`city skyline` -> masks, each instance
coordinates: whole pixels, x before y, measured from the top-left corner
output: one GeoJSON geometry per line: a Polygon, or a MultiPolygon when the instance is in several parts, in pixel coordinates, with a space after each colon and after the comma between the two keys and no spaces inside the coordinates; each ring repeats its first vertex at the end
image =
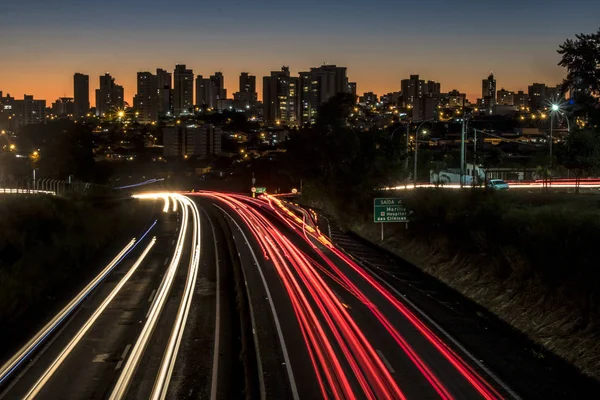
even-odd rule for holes
{"type": "Polygon", "coordinates": [[[398,4],[382,1],[366,4],[356,1],[345,2],[343,6],[333,1],[295,3],[262,1],[249,4],[239,1],[231,1],[215,7],[206,2],[175,1],[158,11],[149,1],[120,3],[109,0],[102,5],[86,4],[81,6],[69,1],[44,2],[35,0],[17,2],[10,0],[4,7],[0,23],[0,37],[11,38],[0,42],[3,63],[0,67],[0,90],[18,98],[27,93],[50,102],[61,96],[73,96],[73,73],[79,72],[90,76],[90,91],[97,89],[98,77],[108,72],[125,88],[125,101],[133,106],[137,73],[162,68],[173,73],[175,64],[185,64],[197,75],[208,76],[219,70],[224,74],[227,93],[237,92],[239,73],[246,71],[258,77],[256,90],[262,98],[262,77],[287,65],[293,75],[324,63],[347,66],[349,74],[358,86],[358,93],[373,92],[379,95],[400,90],[400,81],[412,74],[419,74],[423,79],[441,82],[443,91],[458,89],[472,101],[479,97],[481,81],[492,71],[496,77],[498,89],[525,90],[530,83],[539,82],[555,85],[565,76],[564,70],[556,65],[559,60],[556,50],[562,42],[578,33],[597,29],[595,17],[600,6],[583,0],[572,2],[574,6],[565,11],[557,1],[550,0],[541,8],[537,2],[507,0],[502,7],[475,7],[467,0],[451,2],[425,1],[418,4],[398,4]],[[199,25],[193,21],[199,14],[207,22],[199,25]],[[408,13],[428,16],[423,18],[404,18],[408,13]],[[586,6],[589,12],[581,13],[576,3],[586,6]],[[54,44],[62,42],[71,44],[59,48],[54,44]]]}

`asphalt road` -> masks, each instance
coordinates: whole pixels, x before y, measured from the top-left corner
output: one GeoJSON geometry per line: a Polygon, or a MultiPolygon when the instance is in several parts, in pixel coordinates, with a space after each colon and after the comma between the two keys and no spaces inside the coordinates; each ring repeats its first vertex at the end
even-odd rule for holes
{"type": "Polygon", "coordinates": [[[476,363],[430,321],[367,272],[319,232],[315,214],[272,198],[254,199],[245,196],[202,191],[185,196],[174,194],[148,194],[141,196],[144,200],[164,202],[164,212],[145,237],[127,246],[133,249],[63,319],[55,318],[53,331],[43,336],[45,321],[40,321],[39,345],[29,352],[27,347],[0,368],[0,398],[82,399],[197,398],[220,399],[247,398],[291,399],[340,398],[378,399],[479,398],[493,399],[516,397],[508,385],[476,363]]]}

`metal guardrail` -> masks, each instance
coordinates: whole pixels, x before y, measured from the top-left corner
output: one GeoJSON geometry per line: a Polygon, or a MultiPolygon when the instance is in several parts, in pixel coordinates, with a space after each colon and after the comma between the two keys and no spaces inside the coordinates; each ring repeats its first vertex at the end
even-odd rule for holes
{"type": "Polygon", "coordinates": [[[27,179],[8,182],[0,182],[0,194],[49,194],[53,195],[80,194],[85,195],[102,190],[108,190],[108,187],[87,182],[69,182],[64,180],[50,179],[39,179],[37,180],[27,179]]]}

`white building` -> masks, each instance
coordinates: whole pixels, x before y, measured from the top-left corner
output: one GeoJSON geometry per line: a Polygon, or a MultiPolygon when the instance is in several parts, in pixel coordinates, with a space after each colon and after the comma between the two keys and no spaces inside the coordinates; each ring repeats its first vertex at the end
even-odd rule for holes
{"type": "Polygon", "coordinates": [[[164,157],[176,158],[191,157],[207,158],[212,155],[217,155],[221,153],[221,141],[222,129],[211,124],[203,124],[201,125],[175,126],[165,127],[163,131],[163,153],[164,157]]]}

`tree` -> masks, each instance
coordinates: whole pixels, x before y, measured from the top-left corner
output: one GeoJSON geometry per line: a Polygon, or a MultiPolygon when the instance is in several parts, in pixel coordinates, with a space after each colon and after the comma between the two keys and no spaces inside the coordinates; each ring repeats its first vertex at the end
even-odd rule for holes
{"type": "Polygon", "coordinates": [[[560,163],[571,171],[572,171],[576,179],[576,193],[578,193],[581,178],[586,175],[596,170],[600,167],[600,137],[596,132],[589,130],[576,130],[568,136],[563,146],[559,148],[558,157],[560,163]]]}
{"type": "Polygon", "coordinates": [[[66,120],[61,120],[42,124],[26,125],[18,136],[20,148],[26,149],[30,154],[39,149],[39,162],[35,163],[40,170],[40,176],[49,178],[66,179],[71,174],[77,179],[90,181],[95,179],[95,165],[93,153],[93,139],[91,126],[76,123],[66,120]]]}
{"type": "Polygon", "coordinates": [[[360,202],[350,200],[371,195],[373,189],[400,180],[405,155],[403,146],[393,145],[388,132],[378,131],[365,132],[355,128],[349,122],[355,103],[354,95],[338,94],[321,106],[315,125],[309,128],[290,132],[290,139],[287,143],[286,169],[295,180],[303,179],[306,188],[311,186],[318,196],[326,197],[337,205],[346,207],[360,202]]]}
{"type": "Polygon", "coordinates": [[[586,117],[593,126],[600,123],[600,28],[597,33],[589,34],[580,34],[576,35],[576,40],[568,39],[560,46],[558,53],[563,57],[559,63],[560,66],[567,68],[568,74],[563,83],[564,90],[570,90],[576,106],[574,113],[586,117]]]}

